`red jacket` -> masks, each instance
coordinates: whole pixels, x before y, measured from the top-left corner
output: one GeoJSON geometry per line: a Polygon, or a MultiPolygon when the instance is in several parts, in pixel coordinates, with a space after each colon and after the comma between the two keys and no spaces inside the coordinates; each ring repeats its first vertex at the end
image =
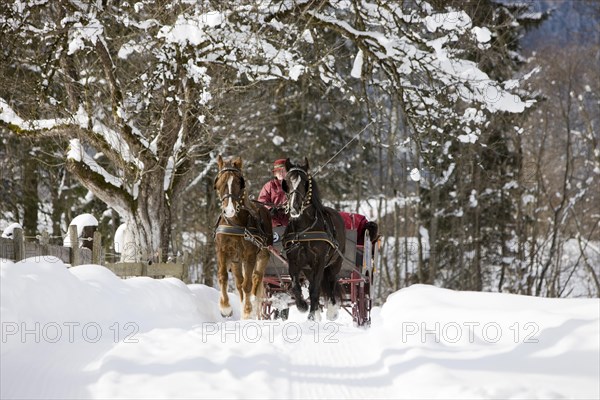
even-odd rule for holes
{"type": "Polygon", "coordinates": [[[364,215],[353,213],[344,212],[340,211],[339,213],[344,220],[345,226],[346,229],[357,230],[357,245],[364,245],[364,236],[365,226],[368,221],[364,215]]]}
{"type": "Polygon", "coordinates": [[[268,209],[271,209],[274,205],[282,207],[272,214],[272,226],[288,226],[289,218],[285,213],[283,206],[287,201],[286,193],[283,190],[281,182],[277,178],[273,178],[264,185],[259,194],[258,201],[265,204],[268,209]]]}

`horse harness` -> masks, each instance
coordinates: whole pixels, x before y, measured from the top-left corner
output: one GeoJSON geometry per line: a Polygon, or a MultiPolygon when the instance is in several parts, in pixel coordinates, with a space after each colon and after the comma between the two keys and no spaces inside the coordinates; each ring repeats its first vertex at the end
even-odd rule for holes
{"type": "MultiPolygon", "coordinates": [[[[250,242],[260,248],[267,248],[267,235],[262,229],[250,226],[244,226],[236,224],[223,216],[228,225],[219,225],[221,217],[221,214],[217,220],[214,235],[222,234],[232,236],[239,236],[250,242]]],[[[252,214],[249,215],[253,218],[252,214]]]]}
{"type": "Polygon", "coordinates": [[[244,203],[245,193],[245,182],[242,174],[240,169],[233,167],[225,167],[218,172],[214,180],[215,185],[220,175],[226,172],[232,172],[237,175],[239,175],[240,181],[240,188],[242,192],[241,197],[236,196],[231,193],[228,193],[222,197],[220,197],[220,201],[222,202],[229,198],[231,198],[235,205],[236,213],[240,211],[240,204],[244,203]]]}
{"type": "MultiPolygon", "coordinates": [[[[312,196],[312,175],[303,170],[302,168],[295,167],[290,169],[287,173],[288,174],[292,172],[297,171],[307,176],[308,182],[308,188],[301,205],[300,214],[304,213],[304,210],[311,206],[312,196]]],[[[300,194],[297,189],[293,189],[287,194],[288,200],[285,206],[285,213],[288,214],[290,213],[290,197],[295,193],[300,194]]]]}
{"type": "Polygon", "coordinates": [[[260,219],[247,207],[242,205],[245,197],[245,185],[243,176],[238,168],[231,167],[227,167],[220,170],[215,178],[215,183],[221,174],[225,172],[233,172],[239,175],[241,180],[240,185],[243,194],[239,197],[229,193],[220,198],[221,202],[230,197],[236,203],[236,213],[239,213],[241,209],[247,211],[249,215],[249,221],[255,221],[255,227],[247,223],[245,227],[232,221],[223,215],[223,210],[216,219],[214,237],[219,234],[233,236],[239,236],[250,242],[259,248],[266,248],[268,239],[267,235],[261,227],[260,219]],[[226,224],[221,225],[221,218],[225,220],[226,224]]]}
{"type": "MultiPolygon", "coordinates": [[[[343,258],[344,256],[339,249],[339,245],[335,239],[335,227],[333,226],[329,229],[325,216],[318,210],[316,210],[315,216],[311,225],[305,229],[299,232],[289,232],[282,237],[282,244],[286,252],[291,251],[298,247],[302,242],[319,241],[324,241],[330,245],[325,258],[328,258],[330,249],[332,249],[343,258]],[[324,223],[324,230],[313,230],[319,219],[319,215],[324,223]]],[[[294,171],[297,171],[307,176],[308,180],[308,189],[304,197],[301,207],[300,214],[312,205],[312,176],[300,168],[296,167],[289,170],[288,174],[294,171]]],[[[330,256],[326,265],[329,265],[335,255],[335,253],[330,256]]],[[[290,202],[289,199],[286,205],[286,213],[289,213],[290,202]]],[[[288,195],[288,198],[293,193],[298,191],[293,189],[288,195]]]]}

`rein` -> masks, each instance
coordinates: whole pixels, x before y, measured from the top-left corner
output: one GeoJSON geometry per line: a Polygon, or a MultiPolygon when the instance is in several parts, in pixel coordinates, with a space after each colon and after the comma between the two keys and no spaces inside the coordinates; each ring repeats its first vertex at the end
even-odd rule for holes
{"type": "Polygon", "coordinates": [[[362,133],[372,124],[376,121],[373,119],[360,131],[352,138],[339,150],[328,160],[322,165],[319,167],[315,173],[315,175],[317,175],[335,158],[349,145],[355,140],[359,138],[362,133]]]}

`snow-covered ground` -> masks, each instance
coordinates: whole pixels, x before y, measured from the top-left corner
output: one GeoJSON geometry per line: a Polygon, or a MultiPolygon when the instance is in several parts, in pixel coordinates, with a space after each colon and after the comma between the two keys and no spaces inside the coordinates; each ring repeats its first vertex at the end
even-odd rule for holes
{"type": "Polygon", "coordinates": [[[342,315],[338,321],[314,323],[292,309],[289,321],[239,321],[239,302],[234,302],[234,318],[224,322],[218,312],[218,291],[202,285],[187,285],[176,279],[137,278],[122,280],[101,266],[88,265],[67,269],[61,261],[48,257],[19,262],[1,261],[1,398],[401,398],[569,398],[596,399],[600,397],[600,299],[548,299],[493,293],[456,292],[418,284],[390,295],[381,308],[374,309],[372,326],[368,329],[354,327],[348,315],[342,315]]]}

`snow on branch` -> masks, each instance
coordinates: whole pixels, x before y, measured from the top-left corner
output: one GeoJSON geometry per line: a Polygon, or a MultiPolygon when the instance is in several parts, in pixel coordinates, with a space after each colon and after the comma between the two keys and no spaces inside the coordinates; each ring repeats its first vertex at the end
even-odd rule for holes
{"type": "MultiPolygon", "coordinates": [[[[278,79],[286,79],[297,80],[304,70],[304,62],[300,56],[282,46],[277,47],[256,32],[256,27],[251,24],[256,24],[268,14],[260,13],[262,5],[257,16],[256,10],[248,11],[240,10],[235,16],[243,20],[229,21],[227,15],[214,11],[194,16],[187,15],[180,15],[173,25],[164,25],[156,37],[183,50],[188,47],[200,48],[203,55],[195,63],[206,63],[221,62],[235,68],[239,74],[246,74],[250,78],[259,80],[278,79]]],[[[202,74],[206,71],[186,66],[195,82],[199,80],[198,72],[202,74]]],[[[287,25],[286,28],[296,30],[291,26],[287,25]]]]}
{"type": "Polygon", "coordinates": [[[134,200],[127,192],[108,183],[93,170],[83,163],[69,158],[66,165],[68,170],[77,176],[93,194],[111,207],[121,215],[131,215],[134,209],[133,204],[134,200]]]}
{"type": "Polygon", "coordinates": [[[453,104],[459,101],[474,105],[478,104],[491,113],[500,112],[521,113],[534,102],[522,100],[517,94],[509,92],[511,86],[494,80],[478,68],[477,64],[461,57],[461,49],[453,45],[460,40],[473,40],[480,45],[490,40],[490,31],[484,27],[473,27],[470,17],[463,11],[436,13],[423,2],[424,16],[412,11],[405,15],[400,4],[389,2],[373,3],[365,1],[355,2],[353,8],[358,18],[340,18],[339,9],[351,9],[347,1],[330,2],[334,9],[325,7],[307,12],[320,24],[336,31],[355,42],[359,49],[351,72],[352,77],[361,77],[359,68],[365,63],[371,63],[382,68],[395,88],[400,92],[413,122],[424,117],[431,121],[447,112],[440,104],[440,99],[450,100],[453,104]],[[360,21],[361,25],[354,25],[351,21],[360,21]]]}
{"type": "Polygon", "coordinates": [[[81,106],[76,113],[70,117],[65,118],[30,120],[23,120],[18,114],[4,99],[0,98],[0,120],[12,130],[19,133],[27,133],[34,134],[38,133],[51,136],[61,136],[68,137],[73,135],[73,131],[82,132],[88,132],[91,139],[98,144],[99,138],[93,136],[99,136],[105,143],[103,150],[111,150],[126,163],[130,163],[139,168],[143,168],[143,164],[135,157],[132,154],[127,143],[123,141],[121,135],[98,120],[89,116],[81,106]]]}
{"type": "Polygon", "coordinates": [[[87,115],[81,107],[77,113],[68,118],[43,119],[35,120],[23,120],[18,114],[3,98],[0,98],[0,121],[17,133],[36,133],[50,135],[58,135],[62,134],[67,130],[74,127],[81,128],[85,128],[88,122],[87,115]]]}
{"type": "Polygon", "coordinates": [[[79,139],[71,139],[69,142],[69,149],[67,153],[67,159],[75,160],[84,164],[92,170],[103,177],[105,182],[118,188],[122,186],[123,180],[111,174],[98,164],[84,149],[79,139]]]}

